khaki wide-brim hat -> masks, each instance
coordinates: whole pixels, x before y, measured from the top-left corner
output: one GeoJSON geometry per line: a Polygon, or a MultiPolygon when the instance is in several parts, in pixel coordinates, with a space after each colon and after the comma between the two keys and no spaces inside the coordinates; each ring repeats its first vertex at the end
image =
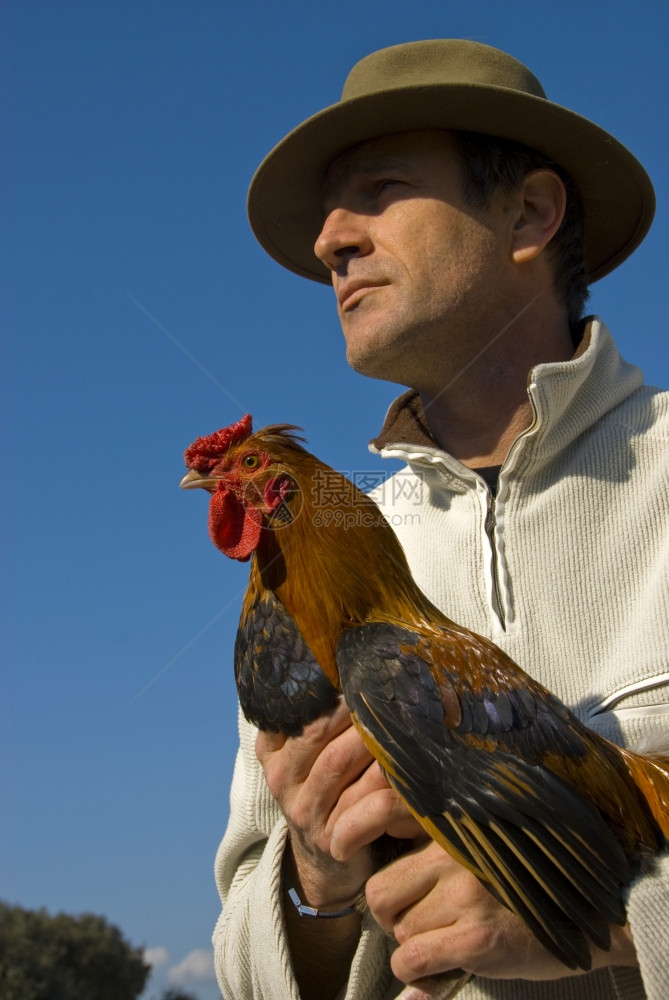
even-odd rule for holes
{"type": "Polygon", "coordinates": [[[346,80],[341,101],[310,117],[291,132],[270,152],[258,169],[249,188],[248,213],[252,229],[264,249],[284,267],[312,280],[331,283],[330,273],[314,255],[313,247],[322,225],[321,188],[326,169],[341,152],[364,141],[389,134],[424,129],[464,130],[510,139],[537,150],[568,171],[581,193],[585,210],[585,246],[587,278],[592,282],[614,269],[638,246],[650,227],[656,202],[650,179],[636,158],[612,136],[580,115],[547,100],[541,84],[525,66],[507,54],[483,44],[456,38],[406,43],[374,52],[355,65],[346,80]]]}

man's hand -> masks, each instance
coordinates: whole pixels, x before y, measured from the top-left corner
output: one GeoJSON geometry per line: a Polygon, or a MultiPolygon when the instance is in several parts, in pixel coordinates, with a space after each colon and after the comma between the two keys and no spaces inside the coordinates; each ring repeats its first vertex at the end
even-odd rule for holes
{"type": "Polygon", "coordinates": [[[386,784],[373,760],[351,723],[350,713],[343,701],[336,709],[311,723],[299,737],[286,737],[280,734],[259,733],[256,743],[256,753],[264,770],[269,790],[279,803],[289,825],[292,855],[305,900],[310,906],[332,908],[346,905],[357,894],[372,871],[371,856],[366,846],[373,837],[360,843],[345,861],[334,861],[330,850],[332,830],[337,819],[347,807],[362,800],[380,783],[386,784]]]}
{"type": "Polygon", "coordinates": [[[569,970],[542,947],[522,922],[496,900],[473,875],[456,862],[436,843],[429,841],[368,880],[367,898],[374,917],[385,930],[394,934],[400,946],[392,957],[393,972],[401,981],[409,982],[421,977],[457,968],[479,975],[495,978],[557,979],[570,974],[569,970]]]}
{"type": "MultiPolygon", "coordinates": [[[[256,753],[264,771],[269,789],[279,803],[289,826],[290,838],[285,860],[290,880],[304,902],[319,909],[336,910],[347,907],[359,893],[373,868],[368,839],[363,838],[345,860],[335,860],[331,853],[331,834],[337,819],[351,807],[367,798],[381,785],[388,786],[351,723],[350,713],[343,701],[336,709],[307,726],[301,736],[287,738],[279,734],[259,733],[256,743],[256,753]]],[[[300,996],[305,1000],[333,1000],[344,986],[360,935],[361,915],[357,912],[332,920],[302,918],[284,895],[284,912],[293,968],[300,996]]]]}
{"type": "MultiPolygon", "coordinates": [[[[394,976],[406,983],[459,968],[480,976],[503,979],[551,980],[579,974],[567,968],[542,947],[522,921],[496,900],[469,871],[456,862],[440,847],[414,826],[415,849],[397,859],[370,878],[366,886],[367,900],[374,918],[386,932],[394,935],[399,945],[391,960],[394,976]]],[[[400,807],[395,804],[384,812],[379,795],[375,793],[364,802],[358,802],[340,816],[333,831],[332,843],[335,856],[346,859],[373,830],[375,835],[390,827],[396,831],[401,828],[400,807]]],[[[637,965],[629,928],[612,927],[612,948],[608,953],[593,948],[593,969],[609,965],[637,965]]],[[[411,818],[405,818],[404,836],[410,836],[411,818]]]]}

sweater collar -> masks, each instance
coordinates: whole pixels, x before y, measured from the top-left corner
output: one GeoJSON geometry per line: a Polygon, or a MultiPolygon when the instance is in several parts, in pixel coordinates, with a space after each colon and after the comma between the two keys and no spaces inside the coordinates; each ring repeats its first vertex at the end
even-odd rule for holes
{"type": "MultiPolygon", "coordinates": [[[[528,378],[528,393],[534,412],[533,423],[520,437],[526,447],[531,447],[536,457],[548,461],[643,384],[643,376],[639,369],[622,360],[608,329],[598,317],[591,317],[585,321],[583,337],[572,358],[568,361],[540,364],[531,369],[528,378]]],[[[419,392],[411,389],[401,395],[390,405],[380,434],[369,443],[370,450],[386,457],[403,458],[412,462],[445,463],[452,471],[461,465],[440,448],[430,434],[419,392]]],[[[471,478],[471,471],[461,467],[467,478],[471,478]]]]}

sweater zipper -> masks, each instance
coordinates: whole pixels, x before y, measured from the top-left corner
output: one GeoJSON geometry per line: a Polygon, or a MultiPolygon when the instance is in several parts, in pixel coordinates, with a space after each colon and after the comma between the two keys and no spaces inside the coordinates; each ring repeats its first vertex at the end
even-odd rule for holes
{"type": "Polygon", "coordinates": [[[487,500],[487,505],[484,528],[490,548],[490,599],[492,610],[498,621],[500,630],[505,632],[505,617],[500,590],[499,575],[499,559],[495,537],[495,510],[496,502],[495,498],[486,486],[487,500]]]}
{"type": "Polygon", "coordinates": [[[533,416],[531,425],[518,435],[510,447],[499,474],[497,494],[494,498],[487,485],[483,487],[486,499],[484,529],[490,552],[490,602],[494,623],[500,634],[507,634],[514,631],[516,626],[516,616],[510,592],[504,540],[506,508],[509,476],[515,470],[523,445],[523,439],[536,428],[538,420],[538,408],[534,397],[535,383],[530,383],[527,390],[533,416]]]}

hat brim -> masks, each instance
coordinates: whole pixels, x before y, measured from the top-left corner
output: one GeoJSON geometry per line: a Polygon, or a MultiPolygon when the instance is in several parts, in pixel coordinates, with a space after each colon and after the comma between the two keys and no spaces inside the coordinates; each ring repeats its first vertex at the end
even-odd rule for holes
{"type": "Polygon", "coordinates": [[[651,181],[638,160],[612,136],[580,115],[540,97],[510,89],[473,84],[419,85],[361,96],[326,108],[295,128],[268,155],[257,170],[249,189],[247,210],[253,232],[266,251],[283,266],[304,277],[329,284],[332,276],[314,255],[313,246],[322,226],[321,191],[324,175],[334,159],[345,150],[367,140],[394,133],[428,129],[466,130],[508,139],[530,146],[567,170],[581,193],[585,211],[585,256],[588,281],[598,280],[617,266],[639,245],[650,227],[656,206],[651,181]]]}

